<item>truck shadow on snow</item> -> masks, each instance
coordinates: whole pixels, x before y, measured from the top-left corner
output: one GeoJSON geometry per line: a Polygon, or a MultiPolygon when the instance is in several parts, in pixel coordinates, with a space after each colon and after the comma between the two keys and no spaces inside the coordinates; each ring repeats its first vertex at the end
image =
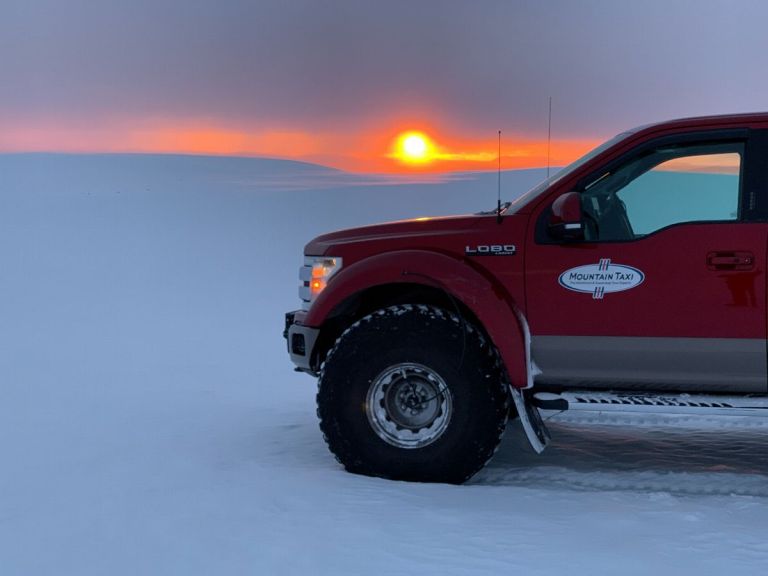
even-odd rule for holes
{"type": "Polygon", "coordinates": [[[661,492],[698,495],[725,494],[768,496],[768,425],[751,420],[723,419],[706,421],[690,419],[663,419],[656,417],[625,415],[605,417],[596,414],[590,417],[554,418],[548,422],[553,441],[543,454],[537,456],[528,447],[518,421],[510,423],[499,450],[489,464],[471,482],[475,484],[569,488],[588,491],[623,490],[661,492]]]}

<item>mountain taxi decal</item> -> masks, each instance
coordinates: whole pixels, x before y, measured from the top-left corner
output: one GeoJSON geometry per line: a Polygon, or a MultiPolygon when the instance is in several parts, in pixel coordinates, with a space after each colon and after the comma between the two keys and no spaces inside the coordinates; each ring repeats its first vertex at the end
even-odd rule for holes
{"type": "Polygon", "coordinates": [[[632,267],[618,264],[612,264],[610,259],[600,259],[598,264],[592,264],[575,267],[565,271],[558,278],[559,284],[565,288],[573,291],[592,294],[593,299],[599,300],[603,298],[606,293],[620,292],[637,287],[645,280],[644,272],[632,267]]]}

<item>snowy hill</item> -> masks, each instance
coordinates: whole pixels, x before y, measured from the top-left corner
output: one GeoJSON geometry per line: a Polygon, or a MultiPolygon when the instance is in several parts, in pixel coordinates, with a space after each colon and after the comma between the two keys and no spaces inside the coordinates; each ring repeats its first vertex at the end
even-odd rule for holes
{"type": "MultiPolygon", "coordinates": [[[[125,155],[0,155],[0,457],[0,575],[379,574],[759,574],[768,562],[768,427],[749,420],[670,419],[631,417],[561,417],[551,423],[555,444],[540,458],[524,449],[517,423],[511,425],[496,459],[467,486],[415,485],[354,476],[342,471],[323,445],[314,414],[314,380],[292,371],[281,336],[284,312],[298,307],[297,276],[304,243],[323,231],[386,220],[479,211],[495,206],[495,173],[424,178],[364,177],[309,164],[261,159],[125,155]]],[[[543,179],[543,170],[504,173],[503,198],[511,199],[543,179]]]]}

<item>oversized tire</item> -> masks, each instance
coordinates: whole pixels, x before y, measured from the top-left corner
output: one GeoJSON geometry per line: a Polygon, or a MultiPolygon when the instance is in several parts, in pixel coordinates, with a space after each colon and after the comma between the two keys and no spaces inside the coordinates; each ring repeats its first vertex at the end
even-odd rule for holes
{"type": "Polygon", "coordinates": [[[320,426],[330,450],[349,472],[407,481],[462,483],[479,471],[495,452],[504,431],[509,411],[509,395],[503,380],[496,350],[479,330],[452,312],[431,305],[395,305],[369,314],[353,324],[340,336],[328,354],[320,372],[317,401],[320,426]]]}

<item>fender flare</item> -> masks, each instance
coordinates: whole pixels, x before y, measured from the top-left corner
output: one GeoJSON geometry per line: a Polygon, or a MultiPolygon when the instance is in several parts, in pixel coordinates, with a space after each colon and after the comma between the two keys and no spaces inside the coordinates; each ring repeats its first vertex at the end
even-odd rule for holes
{"type": "Polygon", "coordinates": [[[534,382],[530,353],[530,332],[524,315],[506,290],[491,276],[477,269],[465,260],[441,253],[423,250],[403,250],[380,254],[362,260],[342,269],[330,279],[326,288],[319,294],[302,323],[307,326],[320,327],[335,308],[352,296],[368,288],[395,283],[410,283],[439,288],[458,300],[472,311],[484,328],[499,352],[513,387],[518,388],[530,388],[534,382]]]}

